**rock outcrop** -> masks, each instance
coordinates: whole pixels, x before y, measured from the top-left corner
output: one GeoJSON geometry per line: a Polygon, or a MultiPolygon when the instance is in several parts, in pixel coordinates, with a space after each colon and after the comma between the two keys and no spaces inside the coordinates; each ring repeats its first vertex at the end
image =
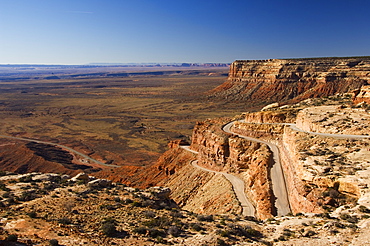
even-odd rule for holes
{"type": "MultiPolygon", "coordinates": [[[[252,202],[256,209],[257,217],[263,219],[269,218],[276,214],[271,183],[269,176],[269,171],[272,161],[272,155],[269,149],[266,145],[245,140],[234,135],[223,132],[221,128],[227,122],[231,120],[226,118],[198,122],[194,128],[192,138],[191,148],[199,153],[196,157],[198,165],[216,171],[231,173],[245,181],[245,192],[252,202]]],[[[171,197],[182,207],[188,210],[200,213],[240,213],[241,209],[230,184],[222,175],[210,173],[196,169],[189,164],[180,169],[169,177],[169,181],[160,184],[170,187],[172,191],[171,197]]]]}
{"type": "Polygon", "coordinates": [[[370,104],[370,85],[365,85],[360,88],[360,89],[355,91],[354,93],[355,93],[353,100],[355,104],[361,103],[364,102],[368,104],[370,104]]]}
{"type": "Polygon", "coordinates": [[[288,59],[282,60],[278,59],[262,60],[239,60],[232,63],[230,69],[228,80],[223,84],[210,92],[210,97],[223,98],[230,100],[243,100],[256,103],[262,106],[274,102],[297,102],[309,98],[314,98],[332,95],[339,93],[351,92],[361,87],[361,86],[370,84],[370,58],[366,57],[360,57],[358,58],[329,58],[295,59],[288,59]]]}

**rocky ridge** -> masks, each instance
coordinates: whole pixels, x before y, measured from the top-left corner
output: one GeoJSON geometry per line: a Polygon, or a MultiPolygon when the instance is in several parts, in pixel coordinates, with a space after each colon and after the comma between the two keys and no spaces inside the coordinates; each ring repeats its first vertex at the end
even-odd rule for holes
{"type": "Polygon", "coordinates": [[[265,103],[280,102],[296,102],[312,97],[316,98],[348,92],[360,89],[362,85],[370,85],[370,57],[359,57],[355,58],[323,58],[301,59],[280,59],[258,60],[238,60],[232,63],[230,67],[229,77],[226,82],[210,92],[209,98],[223,98],[229,100],[242,100],[260,105],[265,103]]]}

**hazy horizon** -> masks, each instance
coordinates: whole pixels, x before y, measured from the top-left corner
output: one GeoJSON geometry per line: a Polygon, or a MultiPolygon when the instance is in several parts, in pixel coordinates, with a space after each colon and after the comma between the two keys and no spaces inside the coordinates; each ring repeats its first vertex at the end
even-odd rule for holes
{"type": "Polygon", "coordinates": [[[86,65],[92,63],[230,63],[235,60],[246,60],[278,58],[337,57],[370,56],[370,32],[366,31],[370,23],[368,12],[370,2],[365,0],[356,0],[352,1],[340,0],[312,1],[308,4],[300,1],[290,1],[279,2],[270,0],[252,1],[247,0],[213,1],[176,1],[162,0],[158,1],[142,0],[133,1],[115,0],[108,1],[96,0],[66,0],[62,1],[22,0],[1,0],[0,5],[1,30],[0,48],[1,52],[0,64],[86,65]]]}

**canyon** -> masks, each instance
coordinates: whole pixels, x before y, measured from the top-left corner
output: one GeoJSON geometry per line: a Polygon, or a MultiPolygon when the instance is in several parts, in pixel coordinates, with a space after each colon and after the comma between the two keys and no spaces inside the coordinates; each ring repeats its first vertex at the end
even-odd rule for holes
{"type": "MultiPolygon", "coordinates": [[[[275,108],[271,111],[251,113],[239,116],[244,121],[234,121],[231,134],[222,131],[223,125],[235,119],[213,119],[198,123],[194,129],[190,148],[198,152],[197,159],[198,165],[216,171],[231,173],[243,179],[246,185],[245,191],[256,208],[256,214],[258,218],[265,219],[277,215],[272,181],[270,172],[273,162],[271,147],[261,142],[262,139],[275,145],[279,148],[281,163],[283,169],[289,197],[289,203],[293,213],[321,213],[328,209],[333,209],[337,206],[360,200],[364,201],[364,205],[369,198],[366,189],[366,182],[357,176],[366,171],[370,166],[369,138],[363,134],[369,126],[369,114],[367,108],[359,108],[355,109],[343,108],[343,104],[338,104],[337,97],[320,103],[328,105],[311,106],[321,99],[304,101],[300,104],[275,108]],[[296,117],[297,127],[272,121],[283,118],[288,122],[293,122],[292,116],[298,111],[296,117]],[[342,125],[348,115],[352,118],[353,124],[342,125]],[[333,198],[321,195],[330,191],[338,194],[333,198]],[[321,120],[316,117],[324,118],[325,114],[320,111],[330,112],[330,119],[321,120]],[[350,146],[357,146],[350,154],[344,150],[350,146]],[[244,139],[236,134],[260,139],[258,140],[244,139]],[[325,146],[325,150],[319,151],[320,146],[325,146]],[[351,175],[346,175],[348,170],[352,170],[351,175]],[[308,132],[318,132],[317,134],[308,132]],[[343,135],[349,133],[353,135],[343,135]]],[[[175,202],[178,195],[176,191],[181,190],[184,197],[189,183],[180,182],[178,183],[163,183],[171,188],[176,187],[173,192],[175,202]]],[[[173,172],[168,178],[176,179],[177,173],[173,172]]],[[[180,170],[180,177],[184,178],[185,173],[180,170]]],[[[214,189],[218,196],[222,193],[217,191],[217,185],[214,189]]],[[[178,149],[179,145],[171,145],[172,148],[178,149]]],[[[207,184],[208,180],[196,181],[201,182],[207,184]]],[[[222,211],[213,210],[214,213],[222,213],[222,211]]],[[[197,201],[199,206],[203,206],[201,201],[197,201]]],[[[204,199],[203,203],[207,203],[209,199],[204,199]]],[[[184,166],[190,166],[190,162],[184,166]]]]}
{"type": "MultiPolygon", "coordinates": [[[[36,171],[47,172],[47,167],[72,175],[84,171],[93,179],[105,178],[137,188],[112,188],[116,196],[129,198],[141,203],[153,204],[160,203],[147,201],[149,190],[139,191],[151,187],[165,187],[167,209],[182,211],[182,217],[191,222],[190,214],[197,214],[203,218],[215,218],[216,223],[206,225],[211,228],[205,233],[213,238],[206,239],[199,234],[191,236],[188,226],[176,224],[186,239],[182,240],[162,229],[164,240],[180,245],[200,245],[209,239],[217,246],[215,239],[224,241],[225,245],[242,245],[247,242],[257,245],[291,245],[304,244],[327,245],[367,245],[366,233],[370,225],[369,213],[370,209],[370,142],[369,134],[370,122],[369,90],[370,71],[370,57],[357,58],[279,59],[258,61],[236,61],[231,64],[228,78],[224,83],[201,96],[205,103],[217,102],[225,108],[231,102],[248,105],[234,110],[233,116],[211,117],[196,122],[190,137],[172,138],[167,149],[152,165],[108,167],[113,161],[106,167],[98,164],[84,163],[67,149],[49,145],[45,142],[22,144],[20,140],[6,140],[0,147],[1,160],[9,171],[21,173],[36,171]],[[231,216],[234,222],[260,232],[265,236],[257,237],[249,235],[249,239],[242,238],[230,221],[231,216]],[[245,213],[245,205],[228,175],[243,182],[242,190],[253,208],[253,213],[245,213]],[[24,155],[23,162],[28,165],[15,164],[8,147],[12,145],[19,155],[24,155]],[[43,147],[65,161],[61,163],[38,151],[43,147]],[[286,190],[285,198],[279,193],[286,190]],[[229,224],[224,225],[226,219],[229,224]]],[[[155,242],[159,245],[165,242],[146,238],[135,230],[133,226],[120,220],[120,228],[130,234],[128,242],[145,245],[155,242]]],[[[68,190],[79,190],[82,195],[86,186],[78,186],[82,182],[62,188],[51,194],[66,199],[74,193],[68,190]]],[[[91,156],[102,162],[107,162],[97,151],[87,153],[85,148],[77,148],[81,152],[91,156]]],[[[25,203],[18,209],[27,211],[36,206],[25,203]]],[[[141,133],[150,132],[150,128],[143,124],[139,128],[141,133]]],[[[109,196],[108,188],[101,191],[107,193],[106,200],[118,200],[109,196]]],[[[115,207],[125,209],[126,205],[115,203],[115,207]]],[[[79,220],[78,216],[63,213],[69,217],[79,220]]],[[[5,187],[12,187],[10,183],[4,178],[5,187]]],[[[132,216],[121,211],[119,216],[132,216]]],[[[148,212],[136,210],[141,216],[148,212]]],[[[7,233],[15,231],[8,225],[7,233]]],[[[48,205],[53,203],[49,195],[48,205]]],[[[93,194],[88,199],[96,199],[93,194]]],[[[51,219],[46,223],[55,223],[51,219]]],[[[41,207],[37,207],[41,211],[45,213],[41,207]]]]}
{"type": "MultiPolygon", "coordinates": [[[[327,210],[332,210],[339,206],[359,200],[367,201],[368,199],[361,187],[368,187],[361,181],[354,177],[368,168],[370,157],[368,147],[369,108],[366,104],[370,71],[370,60],[366,58],[327,58],[323,59],[244,61],[236,61],[231,64],[229,76],[226,82],[209,93],[210,97],[215,96],[224,96],[229,99],[249,101],[258,100],[265,101],[274,100],[272,104],[256,112],[244,113],[233,118],[223,118],[211,119],[195,124],[189,148],[198,153],[196,158],[198,165],[209,170],[233,174],[244,180],[246,187],[245,191],[255,207],[257,218],[266,219],[279,214],[276,205],[277,197],[274,193],[271,172],[275,157],[272,152],[272,145],[277,147],[284,175],[291,213],[321,213],[327,210]],[[348,155],[344,149],[354,145],[360,154],[348,155]],[[234,120],[231,132],[222,131],[224,125],[234,120]],[[244,139],[240,136],[246,136],[260,140],[244,139]],[[325,150],[321,151],[316,150],[320,146],[325,146],[325,150]],[[351,171],[349,176],[344,172],[346,168],[351,171]],[[334,197],[328,197],[328,192],[335,193],[334,197]],[[365,134],[362,138],[356,136],[365,134]],[[312,149],[305,149],[308,145],[312,149]],[[296,123],[293,128],[292,123],[296,123]]],[[[172,193],[175,201],[179,198],[178,190],[187,190],[188,183],[168,183],[164,181],[159,184],[177,188],[172,193]]],[[[208,201],[204,198],[203,202],[197,200],[199,206],[204,207],[208,201]]],[[[167,179],[177,179],[175,171],[167,179]]],[[[224,213],[222,209],[212,213],[224,213]]],[[[189,166],[190,160],[188,164],[182,162],[185,167],[189,166]]],[[[170,148],[180,148],[177,144],[170,148]]],[[[209,181],[203,180],[204,186],[209,181]]],[[[180,201],[186,207],[186,202],[180,201]]],[[[184,173],[180,171],[182,178],[184,173]]],[[[164,162],[158,161],[165,166],[164,162]]]]}

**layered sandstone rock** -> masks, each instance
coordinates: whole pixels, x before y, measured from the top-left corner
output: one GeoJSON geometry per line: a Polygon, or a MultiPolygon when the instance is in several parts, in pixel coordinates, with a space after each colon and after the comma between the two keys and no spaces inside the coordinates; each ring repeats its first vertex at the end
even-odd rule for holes
{"type": "Polygon", "coordinates": [[[365,86],[365,85],[360,88],[360,89],[355,91],[355,95],[353,99],[354,103],[356,104],[364,102],[368,104],[370,104],[370,85],[365,86]]]}
{"type": "Polygon", "coordinates": [[[226,98],[230,100],[245,100],[263,105],[272,102],[294,102],[313,97],[321,97],[341,93],[350,92],[361,87],[361,86],[370,84],[370,58],[328,58],[306,59],[291,59],[281,60],[277,59],[263,60],[239,60],[232,63],[230,69],[228,80],[223,84],[212,91],[209,96],[226,98]]]}
{"type": "Polygon", "coordinates": [[[261,123],[283,123],[287,122],[287,116],[285,113],[279,112],[265,112],[262,111],[258,112],[250,113],[245,116],[245,120],[246,122],[261,123]]]}
{"type": "Polygon", "coordinates": [[[297,127],[305,131],[311,132],[315,132],[331,134],[345,134],[368,135],[370,126],[370,114],[368,113],[366,108],[357,108],[343,107],[343,105],[330,105],[328,106],[323,106],[309,107],[304,109],[299,112],[297,116],[296,123],[297,127]]]}
{"type": "Polygon", "coordinates": [[[210,120],[198,123],[194,128],[191,147],[199,152],[197,157],[198,165],[217,171],[221,171],[234,174],[243,179],[246,185],[246,193],[256,208],[256,217],[263,219],[268,218],[276,214],[276,210],[274,206],[274,197],[272,193],[271,181],[269,177],[269,170],[271,167],[271,161],[272,155],[269,149],[266,145],[245,140],[234,135],[227,134],[221,130],[222,126],[231,119],[224,119],[224,121],[220,120],[210,120]]]}

